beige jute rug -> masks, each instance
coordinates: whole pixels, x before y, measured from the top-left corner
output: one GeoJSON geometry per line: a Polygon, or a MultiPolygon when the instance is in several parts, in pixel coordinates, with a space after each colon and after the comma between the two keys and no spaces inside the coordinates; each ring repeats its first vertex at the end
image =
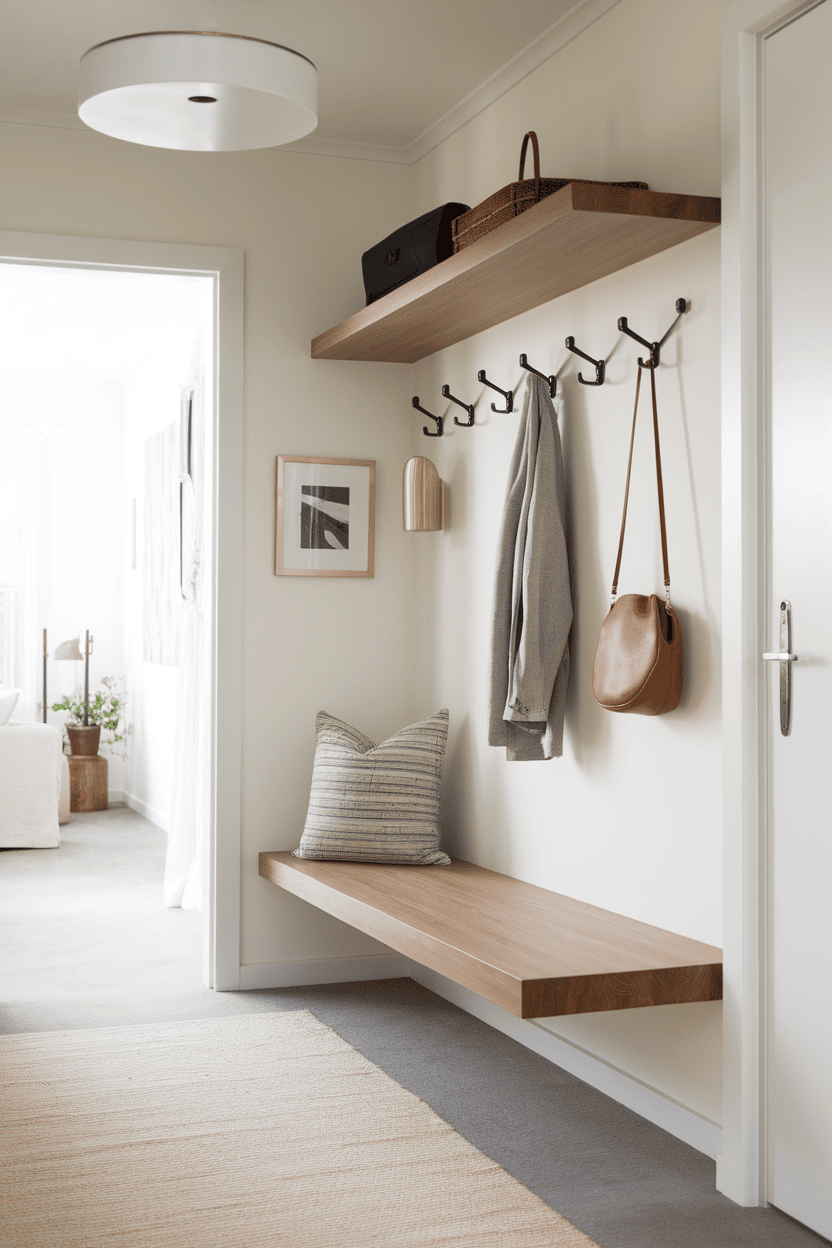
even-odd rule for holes
{"type": "Polygon", "coordinates": [[[400,1248],[594,1248],[592,1241],[471,1145],[431,1110],[307,1011],[161,1024],[0,1037],[0,1243],[5,1248],[221,1248],[400,1248]]]}

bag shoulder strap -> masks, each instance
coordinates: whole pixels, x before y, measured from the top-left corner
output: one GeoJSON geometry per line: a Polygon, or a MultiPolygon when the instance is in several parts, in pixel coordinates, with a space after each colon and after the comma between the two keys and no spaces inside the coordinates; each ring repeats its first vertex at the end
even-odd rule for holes
{"type": "MultiPolygon", "coordinates": [[[[663,562],[665,593],[665,603],[668,613],[672,612],[670,601],[670,581],[661,459],[655,377],[655,366],[645,365],[650,373],[658,501],[663,562]]],[[[631,474],[634,444],[642,371],[642,366],[639,362],[625,490],[624,502],[618,550],[612,586],[611,605],[615,605],[623,548],[631,474]]]]}

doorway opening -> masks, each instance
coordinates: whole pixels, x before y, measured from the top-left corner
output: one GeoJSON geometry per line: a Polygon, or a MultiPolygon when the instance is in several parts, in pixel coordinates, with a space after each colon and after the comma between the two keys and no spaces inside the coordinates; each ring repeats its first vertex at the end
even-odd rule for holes
{"type": "MultiPolygon", "coordinates": [[[[83,700],[84,661],[62,656],[83,653],[90,632],[89,699],[118,696],[121,713],[115,731],[102,731],[108,819],[123,813],[133,832],[144,823],[165,833],[164,905],[202,912],[202,981],[213,988],[235,988],[239,980],[239,890],[232,875],[217,889],[217,858],[239,862],[239,652],[218,662],[218,632],[229,638],[239,631],[239,591],[230,610],[219,610],[219,580],[232,562],[239,568],[242,255],[231,251],[6,235],[0,267],[0,324],[7,349],[0,377],[0,560],[2,682],[22,690],[14,719],[62,727],[73,701],[83,700]],[[231,814],[218,838],[219,812],[231,814]],[[222,442],[232,451],[220,469],[222,442]],[[219,726],[223,701],[231,711],[219,726]]],[[[78,828],[93,815],[77,811],[78,828]]]]}

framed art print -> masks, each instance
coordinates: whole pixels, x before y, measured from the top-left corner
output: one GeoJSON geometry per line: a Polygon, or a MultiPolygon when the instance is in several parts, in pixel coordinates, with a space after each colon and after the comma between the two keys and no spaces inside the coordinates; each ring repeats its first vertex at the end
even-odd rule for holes
{"type": "Polygon", "coordinates": [[[374,577],[375,461],[278,455],[276,474],[276,575],[374,577]]]}

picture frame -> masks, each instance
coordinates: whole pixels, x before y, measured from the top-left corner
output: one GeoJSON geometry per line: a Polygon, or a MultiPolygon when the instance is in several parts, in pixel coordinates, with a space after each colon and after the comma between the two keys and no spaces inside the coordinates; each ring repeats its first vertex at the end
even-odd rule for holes
{"type": "Polygon", "coordinates": [[[374,577],[375,479],[376,461],[322,457],[278,455],[276,463],[276,510],[275,575],[291,576],[374,577]]]}

